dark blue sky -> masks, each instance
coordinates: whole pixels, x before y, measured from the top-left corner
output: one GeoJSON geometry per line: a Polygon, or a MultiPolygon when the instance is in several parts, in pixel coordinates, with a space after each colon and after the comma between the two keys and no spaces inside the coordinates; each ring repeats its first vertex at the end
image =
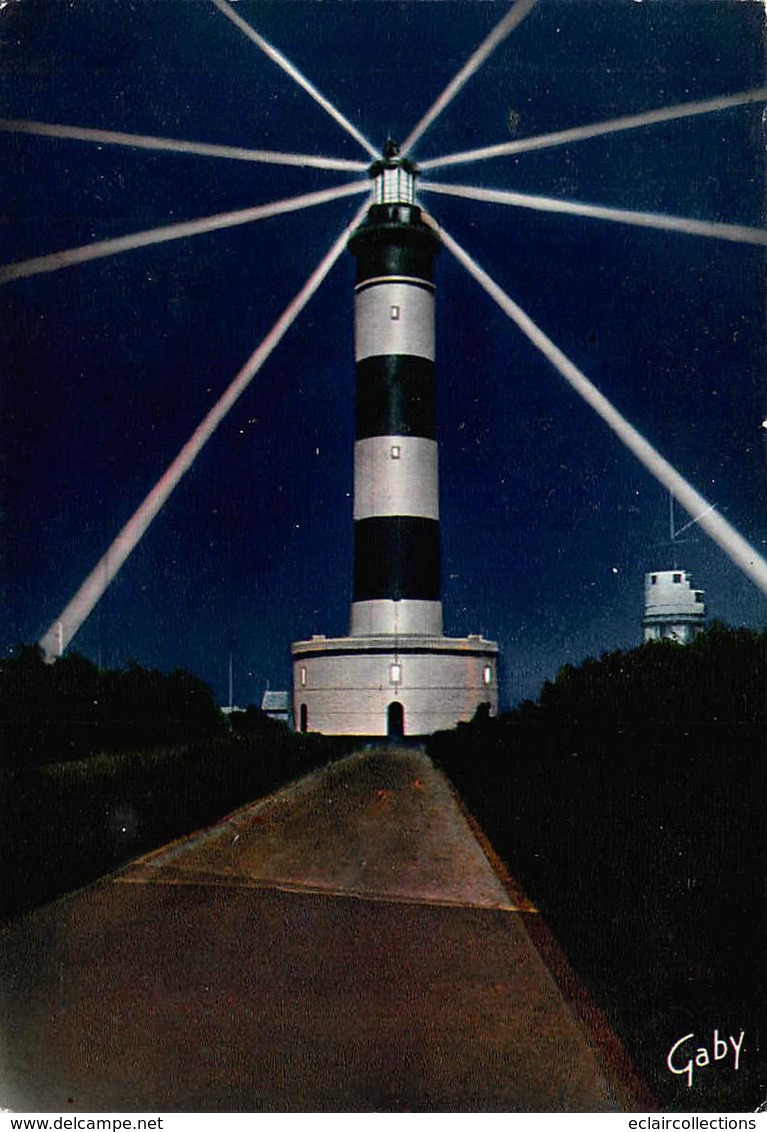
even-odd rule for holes
{"type": "MultiPolygon", "coordinates": [[[[5,651],[44,632],[353,214],[354,198],[298,214],[120,255],[0,287],[4,411],[5,651]]],[[[438,355],[445,622],[448,634],[483,633],[502,645],[504,703],[532,694],[561,664],[639,642],[644,570],[669,567],[667,496],[445,251],[438,275],[438,355]]],[[[287,687],[290,642],[315,632],[346,633],[351,584],[353,403],[352,262],[346,256],[203,452],[72,645],[105,663],[191,668],[226,698],[228,654],[233,651],[237,702],[259,701],[264,686],[287,687]]],[[[660,451],[764,553],[766,538],[764,254],[754,247],[429,195],[423,202],[660,451]]],[[[0,11],[0,95],[2,116],[365,160],[365,152],[207,0],[11,0],[0,11]]],[[[764,82],[763,9],[749,0],[542,0],[418,143],[417,159],[752,88],[764,82]]],[[[170,222],[269,201],[347,181],[350,176],[0,133],[2,263],[170,222]]],[[[506,3],[378,0],[240,0],[236,9],[296,64],[375,144],[406,135],[506,9],[506,3]]],[[[428,173],[443,180],[750,225],[765,224],[760,104],[560,147],[428,173]]],[[[710,614],[732,624],[765,625],[766,600],[701,532],[690,532],[678,559],[706,594],[710,614]]]]}

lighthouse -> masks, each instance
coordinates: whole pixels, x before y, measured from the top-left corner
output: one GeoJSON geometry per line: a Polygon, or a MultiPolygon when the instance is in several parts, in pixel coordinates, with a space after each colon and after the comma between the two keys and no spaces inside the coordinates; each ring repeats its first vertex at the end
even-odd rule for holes
{"type": "Polygon", "coordinates": [[[354,565],[349,637],[318,636],[293,644],[294,714],[297,728],[331,734],[382,736],[425,735],[472,718],[482,704],[492,715],[498,710],[497,644],[478,635],[461,638],[443,637],[436,397],[434,268],[440,245],[439,231],[415,202],[416,167],[401,156],[391,140],[370,170],[374,191],[366,220],[350,237],[349,248],[356,261],[355,313],[356,425],[354,460],[354,565]]]}

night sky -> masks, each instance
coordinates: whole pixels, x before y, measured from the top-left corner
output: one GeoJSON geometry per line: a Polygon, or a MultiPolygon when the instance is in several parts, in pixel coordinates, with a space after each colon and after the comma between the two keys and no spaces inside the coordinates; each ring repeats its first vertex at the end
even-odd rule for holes
{"type": "MultiPolygon", "coordinates": [[[[288,216],[131,252],[0,286],[4,481],[3,652],[41,636],[353,215],[362,198],[350,198],[288,216]]],[[[640,642],[644,571],[671,567],[667,495],[445,250],[439,260],[437,334],[445,627],[450,636],[479,632],[501,644],[503,707],[534,693],[562,664],[640,642]]],[[[353,353],[353,262],[346,254],[203,452],[71,646],[108,666],[186,667],[206,679],[224,704],[231,651],[236,703],[259,702],[265,686],[288,687],[290,642],[317,633],[346,634],[352,581],[353,353]]],[[[766,548],[764,251],[753,246],[422,194],[422,202],[648,438],[755,546],[766,548]]],[[[365,152],[208,0],[7,0],[0,4],[0,115],[217,143],[368,160],[365,152]]],[[[541,0],[417,144],[416,160],[760,86],[764,81],[763,6],[750,0],[541,0]]],[[[0,264],[101,239],[342,184],[354,176],[0,133],[0,264]]],[[[240,0],[236,10],[288,56],[375,145],[406,136],[509,5],[459,0],[240,0]]],[[[752,226],[763,225],[762,105],[756,104],[547,150],[427,172],[428,178],[752,226]]],[[[678,548],[678,563],[706,593],[709,616],[735,625],[764,626],[766,599],[701,531],[692,529],[678,548]]]]}

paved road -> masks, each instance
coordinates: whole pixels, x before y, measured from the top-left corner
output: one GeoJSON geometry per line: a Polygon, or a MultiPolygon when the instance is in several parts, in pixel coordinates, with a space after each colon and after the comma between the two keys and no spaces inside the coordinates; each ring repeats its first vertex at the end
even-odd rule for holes
{"type": "Polygon", "coordinates": [[[607,1067],[618,1047],[604,1026],[586,1025],[553,975],[540,918],[507,878],[501,879],[444,780],[421,751],[380,749],[353,756],[231,816],[217,826],[148,855],[114,876],[18,921],[2,937],[6,990],[1,1107],[42,1111],[619,1111],[636,1107],[623,1074],[607,1067]]]}

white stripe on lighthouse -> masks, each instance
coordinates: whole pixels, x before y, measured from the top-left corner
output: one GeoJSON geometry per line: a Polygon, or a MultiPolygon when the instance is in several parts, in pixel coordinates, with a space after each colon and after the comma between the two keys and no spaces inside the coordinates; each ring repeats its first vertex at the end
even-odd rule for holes
{"type": "Polygon", "coordinates": [[[412,516],[439,520],[438,477],[438,446],[436,441],[419,437],[401,436],[376,436],[357,441],[355,445],[354,492],[354,521],[385,516],[412,516]]]}
{"type": "Polygon", "coordinates": [[[408,635],[441,637],[443,632],[442,611],[441,602],[415,599],[376,599],[351,603],[351,637],[386,635],[408,635]]]}
{"type": "Polygon", "coordinates": [[[373,356],[388,355],[409,355],[434,360],[434,296],[431,291],[417,285],[400,282],[387,282],[365,288],[357,293],[355,304],[355,356],[357,361],[373,356]]]}

